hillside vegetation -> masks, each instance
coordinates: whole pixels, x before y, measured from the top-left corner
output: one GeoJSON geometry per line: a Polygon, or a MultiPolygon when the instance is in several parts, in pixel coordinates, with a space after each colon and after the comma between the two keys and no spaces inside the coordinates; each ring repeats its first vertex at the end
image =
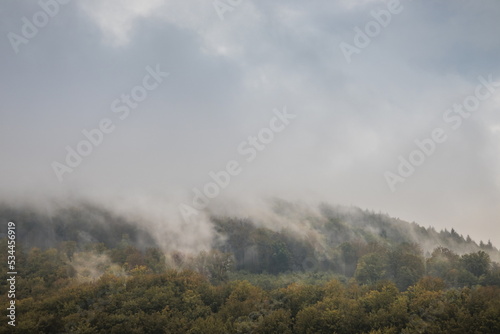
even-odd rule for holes
{"type": "MultiPolygon", "coordinates": [[[[157,235],[141,222],[126,220],[101,208],[87,205],[63,209],[50,216],[25,209],[1,208],[0,215],[16,222],[18,232],[16,254],[19,273],[16,284],[17,325],[14,329],[4,321],[0,325],[0,332],[39,333],[500,333],[500,280],[499,251],[490,243],[477,243],[453,231],[440,231],[354,208],[323,205],[314,210],[278,200],[269,219],[211,216],[215,236],[211,248],[201,252],[190,252],[160,248],[157,235]]],[[[7,283],[1,282],[1,307],[7,308],[7,283]]],[[[4,234],[0,240],[0,249],[7,250],[7,239],[4,234]]],[[[6,254],[1,269],[6,271],[6,254]]]]}

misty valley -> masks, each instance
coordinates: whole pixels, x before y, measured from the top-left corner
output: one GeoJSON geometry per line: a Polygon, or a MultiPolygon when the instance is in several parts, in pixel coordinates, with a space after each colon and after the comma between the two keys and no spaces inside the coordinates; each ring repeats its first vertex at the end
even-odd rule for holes
{"type": "MultiPolygon", "coordinates": [[[[11,282],[3,280],[1,300],[3,310],[16,307],[15,332],[24,333],[395,333],[500,333],[500,251],[489,242],[476,242],[452,229],[440,231],[357,208],[321,204],[316,207],[274,199],[267,215],[248,217],[211,215],[206,223],[212,228],[210,242],[205,249],[189,249],[178,240],[198,236],[182,234],[183,226],[170,233],[158,233],[155,226],[120,215],[99,205],[86,203],[59,208],[49,213],[39,209],[19,208],[5,205],[0,208],[2,223],[16,222],[16,251],[15,306],[10,305],[7,294],[11,282]]],[[[5,232],[0,239],[1,249],[8,249],[9,237],[5,232]]],[[[3,322],[0,328],[1,333],[9,333],[13,326],[3,322]]],[[[193,245],[206,242],[201,240],[191,240],[193,245]]]]}

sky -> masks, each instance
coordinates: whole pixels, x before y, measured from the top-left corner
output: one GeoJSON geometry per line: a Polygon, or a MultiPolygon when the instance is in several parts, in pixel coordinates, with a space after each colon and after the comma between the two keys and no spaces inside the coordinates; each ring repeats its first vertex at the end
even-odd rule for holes
{"type": "Polygon", "coordinates": [[[377,0],[347,1],[154,0],[22,1],[7,0],[0,3],[0,200],[13,203],[90,198],[103,204],[118,203],[132,210],[159,207],[201,209],[214,208],[232,214],[253,215],[268,198],[358,206],[441,230],[454,228],[461,234],[500,246],[500,38],[500,4],[497,0],[471,1],[381,1],[377,0]]]}

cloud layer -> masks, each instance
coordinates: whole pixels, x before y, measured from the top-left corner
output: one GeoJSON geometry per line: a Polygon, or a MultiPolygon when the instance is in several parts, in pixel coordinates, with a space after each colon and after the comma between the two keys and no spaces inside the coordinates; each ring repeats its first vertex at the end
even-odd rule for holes
{"type": "Polygon", "coordinates": [[[477,2],[447,1],[439,3],[402,0],[389,23],[347,62],[339,45],[344,42],[355,46],[356,27],[364,31],[374,15],[394,5],[395,1],[317,1],[313,4],[300,1],[233,1],[221,16],[211,1],[73,1],[63,5],[56,1],[20,2],[11,0],[0,3],[0,30],[3,38],[0,44],[0,155],[0,185],[3,200],[77,197],[124,198],[135,204],[152,197],[154,204],[169,200],[168,208],[193,201],[193,188],[200,188],[212,181],[208,172],[224,170],[228,161],[237,160],[243,169],[210,204],[218,209],[233,201],[255,203],[255,198],[277,197],[357,205],[437,228],[455,227],[459,232],[500,245],[500,160],[500,93],[484,101],[455,132],[442,119],[444,112],[474,93],[480,75],[500,81],[498,33],[500,4],[494,0],[477,2]],[[383,174],[397,169],[399,155],[407,157],[415,148],[415,139],[423,140],[436,126],[446,129],[449,138],[392,193],[383,174]],[[54,161],[65,163],[68,146],[75,148],[85,137],[81,131],[96,129],[105,117],[116,126],[60,183],[52,167],[54,161]],[[285,108],[297,117],[248,163],[238,151],[238,145],[268,126],[275,110],[285,108]],[[170,75],[121,121],[111,104],[141,85],[148,68],[158,66],[170,75]],[[24,18],[33,23],[43,3],[57,11],[32,37],[12,48],[12,33],[23,37],[24,18]]]}

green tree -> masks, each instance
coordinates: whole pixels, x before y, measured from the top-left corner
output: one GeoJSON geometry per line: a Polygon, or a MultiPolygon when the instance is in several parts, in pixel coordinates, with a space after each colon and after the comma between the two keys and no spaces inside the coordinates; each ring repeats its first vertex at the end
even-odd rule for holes
{"type": "Polygon", "coordinates": [[[475,253],[466,254],[461,257],[461,262],[464,268],[471,273],[477,277],[488,274],[490,269],[491,261],[489,255],[483,251],[479,251],[475,253]]]}
{"type": "Polygon", "coordinates": [[[357,268],[355,273],[355,277],[360,283],[365,284],[372,284],[387,277],[387,269],[388,265],[387,260],[387,255],[384,253],[381,254],[377,253],[372,253],[362,256],[357,264],[357,268]]]}
{"type": "Polygon", "coordinates": [[[267,334],[292,334],[292,326],[291,311],[283,309],[278,309],[265,316],[259,324],[256,329],[256,333],[267,334]]]}
{"type": "Polygon", "coordinates": [[[414,244],[402,243],[390,251],[388,256],[389,258],[389,272],[390,276],[395,282],[400,290],[404,290],[418,281],[425,273],[424,259],[423,258],[422,251],[418,245],[414,244]]]}

